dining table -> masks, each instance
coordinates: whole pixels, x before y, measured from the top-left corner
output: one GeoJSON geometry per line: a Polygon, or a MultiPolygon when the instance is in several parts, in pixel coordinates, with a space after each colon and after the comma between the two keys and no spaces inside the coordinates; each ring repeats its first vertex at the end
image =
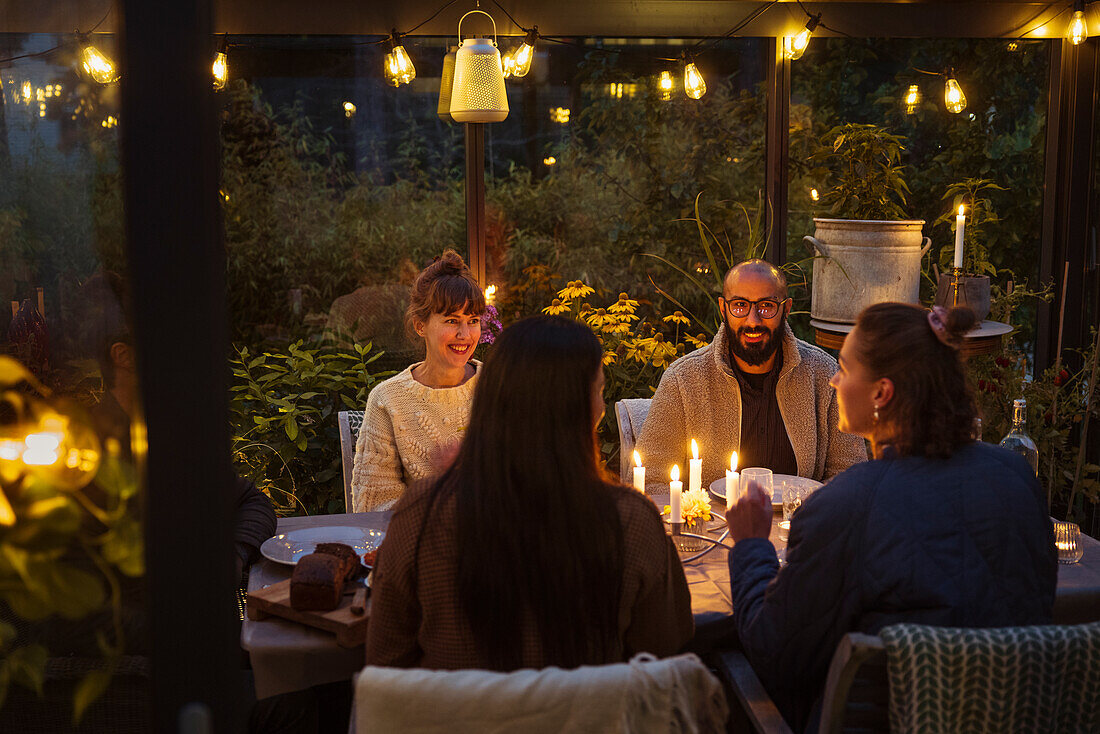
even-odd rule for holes
{"type": "MultiPolygon", "coordinates": [[[[240,644],[249,654],[255,680],[257,699],[306,689],[312,686],[349,679],[364,666],[364,647],[342,648],[331,633],[274,617],[261,620],[244,619],[240,644]]],[[[685,574],[691,594],[693,614],[698,632],[719,627],[733,612],[726,548],[719,546],[699,558],[697,553],[682,553],[685,574]]],[[[1081,535],[1082,559],[1073,565],[1059,564],[1054,616],[1055,624],[1076,624],[1100,620],[1100,541],[1081,535]]],[[[391,512],[369,512],[365,513],[304,516],[279,518],[277,533],[282,534],[302,528],[346,526],[383,530],[388,526],[391,512]]],[[[251,566],[248,585],[251,591],[288,579],[293,567],[264,558],[251,566]]],[[[780,553],[785,552],[786,543],[779,536],[781,510],[777,507],[773,517],[770,539],[780,553]]],[[[720,519],[725,505],[716,501],[713,505],[714,521],[708,535],[718,538],[722,530],[720,519]]],[[[663,507],[667,498],[655,494],[652,498],[659,508],[663,507]]]]}

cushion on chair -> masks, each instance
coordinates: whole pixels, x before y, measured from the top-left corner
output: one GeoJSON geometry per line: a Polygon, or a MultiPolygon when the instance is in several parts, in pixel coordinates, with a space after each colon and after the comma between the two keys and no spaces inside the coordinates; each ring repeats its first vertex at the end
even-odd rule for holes
{"type": "Polygon", "coordinates": [[[551,667],[540,670],[526,669],[504,674],[479,670],[439,671],[368,666],[357,676],[355,687],[355,719],[357,732],[400,731],[406,734],[449,733],[458,731],[539,733],[544,732],[647,732],[651,731],[724,732],[728,709],[721,685],[694,654],[659,660],[642,653],[628,663],[582,667],[572,670],[551,667]]]}
{"type": "Polygon", "coordinates": [[[879,632],[886,648],[890,686],[890,727],[892,732],[1100,732],[1100,623],[1072,626],[1040,626],[981,629],[940,628],[908,624],[891,625],[879,632]]]}

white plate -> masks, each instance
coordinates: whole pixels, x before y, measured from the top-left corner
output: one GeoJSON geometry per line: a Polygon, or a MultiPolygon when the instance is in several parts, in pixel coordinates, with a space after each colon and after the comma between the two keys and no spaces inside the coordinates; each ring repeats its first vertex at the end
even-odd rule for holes
{"type": "Polygon", "coordinates": [[[378,548],[385,535],[385,531],[351,526],[319,526],[321,527],[301,528],[271,537],[261,545],[260,552],[264,557],[277,563],[295,565],[301,557],[313,552],[319,543],[338,542],[351,546],[361,558],[365,552],[378,548]]]}
{"type": "MultiPolygon", "coordinates": [[[[781,481],[800,484],[812,490],[822,486],[822,483],[812,479],[793,475],[779,474],[773,474],[773,490],[775,490],[781,481]]],[[[711,483],[709,490],[712,495],[724,502],[726,498],[725,491],[725,477],[723,476],[711,483]]],[[[773,507],[782,507],[782,496],[772,498],[773,507]]]]}

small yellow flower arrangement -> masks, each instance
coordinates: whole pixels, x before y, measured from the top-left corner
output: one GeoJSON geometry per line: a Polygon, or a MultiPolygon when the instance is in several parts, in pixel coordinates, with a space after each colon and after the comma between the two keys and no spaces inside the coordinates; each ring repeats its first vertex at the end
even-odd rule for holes
{"type": "MultiPolygon", "coordinates": [[[[697,526],[704,522],[709,522],[712,518],[710,499],[704,489],[684,491],[681,496],[681,511],[684,523],[689,528],[697,526]]],[[[670,505],[665,505],[663,515],[668,515],[670,511],[670,505]]]]}

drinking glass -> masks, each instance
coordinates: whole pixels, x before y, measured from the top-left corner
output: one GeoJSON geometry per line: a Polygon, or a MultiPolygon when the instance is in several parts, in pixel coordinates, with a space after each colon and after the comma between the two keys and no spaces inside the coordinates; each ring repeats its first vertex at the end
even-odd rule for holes
{"type": "Polygon", "coordinates": [[[783,519],[789,521],[795,510],[799,508],[805,498],[809,495],[811,491],[804,483],[784,479],[781,483],[781,487],[783,503],[783,519]]]}
{"type": "Polygon", "coordinates": [[[748,491],[749,481],[755,481],[760,486],[768,500],[771,501],[773,494],[773,473],[770,469],[757,467],[752,467],[742,470],[740,480],[740,491],[742,494],[748,491]]]}
{"type": "Polygon", "coordinates": [[[1058,562],[1064,564],[1074,564],[1080,561],[1083,555],[1083,549],[1080,543],[1080,530],[1077,524],[1068,522],[1054,521],[1055,542],[1058,554],[1058,562]]]}

